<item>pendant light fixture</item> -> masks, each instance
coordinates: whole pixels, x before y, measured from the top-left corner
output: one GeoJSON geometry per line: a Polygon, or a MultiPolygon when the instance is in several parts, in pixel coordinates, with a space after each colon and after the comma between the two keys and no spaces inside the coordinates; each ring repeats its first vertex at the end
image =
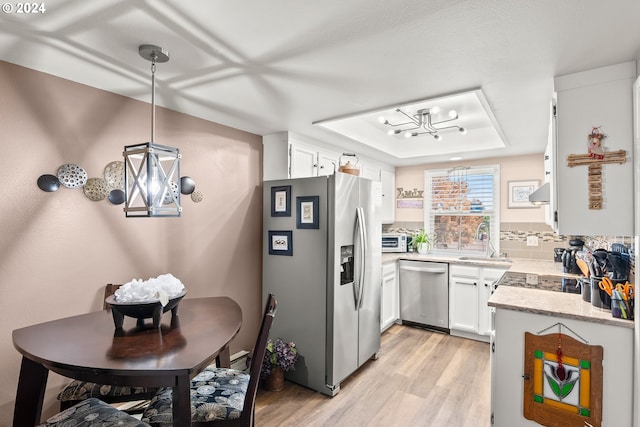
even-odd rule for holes
{"type": "Polygon", "coordinates": [[[171,147],[155,144],[155,79],[156,63],[164,63],[169,61],[169,53],[159,46],[145,44],[139,47],[139,56],[151,62],[151,84],[152,88],[151,107],[151,138],[150,142],[134,145],[125,146],[123,154],[125,165],[125,195],[126,203],[124,209],[126,217],[171,217],[180,216],[182,209],[180,203],[180,157],[179,149],[171,147]]]}

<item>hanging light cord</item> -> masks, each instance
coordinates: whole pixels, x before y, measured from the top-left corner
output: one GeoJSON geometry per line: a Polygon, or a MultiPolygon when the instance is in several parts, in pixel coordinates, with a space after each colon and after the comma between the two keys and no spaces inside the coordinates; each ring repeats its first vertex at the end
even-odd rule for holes
{"type": "Polygon", "coordinates": [[[155,78],[156,64],[157,54],[152,53],[151,58],[151,75],[152,73],[151,80],[152,91],[151,102],[152,107],[151,116],[151,143],[154,143],[155,139],[155,78]]]}

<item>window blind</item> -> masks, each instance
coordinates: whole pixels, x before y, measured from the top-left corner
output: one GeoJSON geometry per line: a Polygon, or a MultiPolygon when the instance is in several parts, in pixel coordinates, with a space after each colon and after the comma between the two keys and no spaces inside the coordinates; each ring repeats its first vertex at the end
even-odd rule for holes
{"type": "Polygon", "coordinates": [[[498,221],[499,191],[498,193],[499,171],[497,166],[490,167],[460,167],[447,170],[429,171],[425,172],[425,230],[435,237],[435,249],[439,251],[466,253],[487,253],[497,248],[499,238],[498,221]]]}

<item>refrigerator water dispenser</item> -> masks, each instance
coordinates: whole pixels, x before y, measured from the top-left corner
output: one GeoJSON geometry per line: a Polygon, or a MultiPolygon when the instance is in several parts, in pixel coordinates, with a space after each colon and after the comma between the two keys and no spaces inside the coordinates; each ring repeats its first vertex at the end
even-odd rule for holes
{"type": "Polygon", "coordinates": [[[346,246],[341,246],[340,249],[341,269],[340,270],[340,285],[344,285],[348,284],[353,283],[354,279],[354,245],[348,245],[346,246]]]}

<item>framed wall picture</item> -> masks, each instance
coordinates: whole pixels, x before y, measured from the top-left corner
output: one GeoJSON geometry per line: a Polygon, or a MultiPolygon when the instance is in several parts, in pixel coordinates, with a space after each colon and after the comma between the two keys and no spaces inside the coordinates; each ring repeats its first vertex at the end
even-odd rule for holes
{"type": "Polygon", "coordinates": [[[275,186],[271,188],[271,217],[277,217],[281,216],[283,217],[287,217],[291,216],[291,186],[275,186]]]}
{"type": "Polygon", "coordinates": [[[296,216],[296,227],[299,229],[319,229],[319,196],[303,196],[296,198],[297,205],[296,216]]]}
{"type": "Polygon", "coordinates": [[[268,231],[269,251],[269,255],[278,255],[291,256],[293,255],[292,240],[292,230],[276,231],[268,231]]]}
{"type": "Polygon", "coordinates": [[[529,195],[535,191],[540,185],[540,180],[527,180],[525,181],[508,181],[508,208],[538,208],[541,206],[533,204],[529,201],[529,195]]]}

